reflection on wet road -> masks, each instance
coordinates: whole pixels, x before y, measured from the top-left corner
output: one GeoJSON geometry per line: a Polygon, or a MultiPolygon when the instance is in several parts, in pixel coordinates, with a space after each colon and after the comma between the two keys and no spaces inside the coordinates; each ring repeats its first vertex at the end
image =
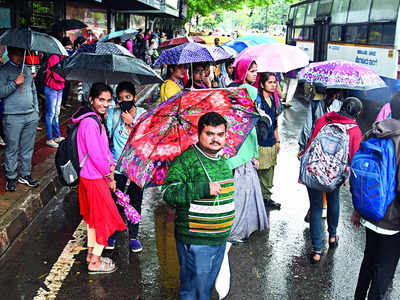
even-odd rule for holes
{"type": "MultiPolygon", "coordinates": [[[[274,182],[273,199],[282,204],[282,210],[269,212],[270,230],[254,233],[246,244],[232,246],[230,251],[231,285],[230,293],[226,299],[252,299],[256,300],[273,299],[352,299],[357,279],[365,241],[364,230],[355,230],[350,223],[352,208],[351,199],[347,186],[341,189],[341,212],[338,230],[340,237],[340,244],[336,250],[328,251],[326,233],[323,261],[317,265],[310,265],[309,260],[309,253],[311,249],[309,238],[309,225],[302,220],[309,206],[305,187],[297,183],[299,163],[296,157],[297,151],[297,137],[303,122],[305,107],[303,103],[294,101],[292,108],[286,110],[279,120],[279,127],[281,146],[274,182]]],[[[143,246],[143,252],[139,254],[128,253],[126,245],[122,243],[123,234],[119,235],[116,249],[104,253],[116,260],[119,270],[113,274],[89,277],[85,260],[86,251],[80,251],[75,257],[71,267],[57,294],[57,299],[131,299],[168,300],[177,299],[177,289],[179,285],[179,269],[174,237],[174,211],[161,201],[160,191],[156,188],[150,188],[145,190],[142,212],[143,216],[139,236],[143,246]]],[[[8,290],[7,299],[32,299],[40,288],[46,288],[44,281],[80,222],[77,193],[73,192],[64,199],[58,200],[21,238],[13,248],[6,264],[0,267],[0,291],[8,290]]],[[[392,299],[400,299],[399,271],[397,273],[391,294],[392,299]]],[[[215,293],[211,299],[218,299],[215,293]]]]}

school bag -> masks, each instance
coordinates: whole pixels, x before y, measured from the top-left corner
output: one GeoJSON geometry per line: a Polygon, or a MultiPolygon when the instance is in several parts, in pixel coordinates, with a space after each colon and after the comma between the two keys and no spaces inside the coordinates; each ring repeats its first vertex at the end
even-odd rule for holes
{"type": "Polygon", "coordinates": [[[353,205],[360,215],[368,219],[376,221],[382,219],[385,215],[387,207],[392,203],[396,196],[396,162],[394,144],[390,138],[371,138],[366,141],[362,142],[358,151],[353,157],[351,165],[350,180],[353,205]]]}
{"type": "Polygon", "coordinates": [[[349,172],[348,162],[349,156],[349,134],[347,130],[357,125],[351,124],[328,123],[319,131],[305,152],[301,159],[300,170],[300,179],[307,187],[324,192],[330,192],[342,185],[348,176],[349,172]]]}
{"type": "Polygon", "coordinates": [[[79,177],[80,171],[84,164],[88,156],[88,154],[85,155],[81,163],[79,163],[79,159],[77,141],[77,135],[80,122],[84,119],[89,117],[94,119],[98,123],[101,135],[102,128],[101,123],[95,115],[88,115],[87,117],[83,118],[77,123],[67,125],[67,138],[60,142],[56,154],[55,159],[55,163],[59,179],[62,185],[69,186],[75,186],[79,184],[79,177]]]}

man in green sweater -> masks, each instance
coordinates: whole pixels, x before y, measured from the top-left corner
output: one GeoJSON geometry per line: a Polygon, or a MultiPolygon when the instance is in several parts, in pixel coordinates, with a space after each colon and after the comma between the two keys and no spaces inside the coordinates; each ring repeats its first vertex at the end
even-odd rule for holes
{"type": "Polygon", "coordinates": [[[232,172],[220,154],[225,144],[227,123],[223,117],[217,113],[211,112],[203,115],[198,122],[198,130],[199,140],[198,144],[192,146],[175,159],[169,169],[162,188],[163,192],[163,199],[170,205],[176,207],[175,233],[176,237],[176,244],[180,266],[180,281],[179,300],[209,300],[217,276],[223,260],[226,244],[234,219],[235,209],[232,195],[234,189],[232,172]]]}

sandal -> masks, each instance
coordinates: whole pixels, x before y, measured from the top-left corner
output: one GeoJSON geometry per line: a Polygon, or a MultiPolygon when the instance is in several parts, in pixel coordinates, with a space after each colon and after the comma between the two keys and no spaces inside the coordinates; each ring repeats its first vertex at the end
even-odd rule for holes
{"type": "Polygon", "coordinates": [[[322,255],[322,251],[315,251],[313,250],[310,256],[310,258],[311,264],[315,264],[320,263],[322,255]],[[318,260],[314,258],[317,254],[320,258],[318,260]]]}
{"type": "Polygon", "coordinates": [[[92,275],[99,274],[107,274],[115,272],[117,269],[117,268],[113,263],[111,260],[107,263],[104,261],[102,261],[98,269],[96,270],[89,270],[88,268],[88,274],[92,275]]]}
{"type": "Polygon", "coordinates": [[[331,239],[330,237],[329,239],[329,248],[336,248],[338,246],[339,236],[335,236],[334,239],[335,237],[335,241],[333,242],[330,241],[331,239]]]}

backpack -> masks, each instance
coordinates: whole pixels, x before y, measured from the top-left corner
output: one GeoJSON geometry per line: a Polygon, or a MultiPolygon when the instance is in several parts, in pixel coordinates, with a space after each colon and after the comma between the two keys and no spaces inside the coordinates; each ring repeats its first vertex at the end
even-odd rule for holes
{"type": "MultiPolygon", "coordinates": [[[[43,61],[37,73],[35,80],[35,84],[38,90],[42,92],[50,79],[56,80],[54,78],[53,71],[49,70],[48,65],[49,59],[52,55],[56,55],[54,54],[44,54],[42,61],[43,61]],[[50,71],[50,75],[48,79],[47,77],[47,72],[50,71]]],[[[61,61],[61,57],[58,55],[60,57],[60,61],[61,61]]]]}
{"type": "Polygon", "coordinates": [[[56,152],[55,161],[57,171],[59,179],[62,185],[69,186],[75,186],[79,184],[79,175],[80,171],[84,164],[88,156],[87,153],[80,164],[79,159],[77,141],[77,135],[80,122],[84,119],[90,117],[96,120],[99,126],[101,135],[102,128],[101,124],[97,117],[93,115],[89,115],[76,123],[67,125],[67,138],[60,142],[56,152]]]}
{"type": "Polygon", "coordinates": [[[305,152],[301,159],[300,168],[300,179],[307,187],[324,192],[330,192],[341,186],[348,176],[349,170],[348,166],[349,152],[349,135],[347,130],[357,125],[353,125],[336,123],[328,123],[319,131],[305,152]]]}
{"type": "Polygon", "coordinates": [[[360,215],[368,219],[376,221],[382,219],[385,215],[387,207],[392,203],[396,196],[396,162],[394,145],[390,138],[371,138],[361,144],[358,151],[353,157],[351,165],[350,181],[353,205],[360,215]]]}

